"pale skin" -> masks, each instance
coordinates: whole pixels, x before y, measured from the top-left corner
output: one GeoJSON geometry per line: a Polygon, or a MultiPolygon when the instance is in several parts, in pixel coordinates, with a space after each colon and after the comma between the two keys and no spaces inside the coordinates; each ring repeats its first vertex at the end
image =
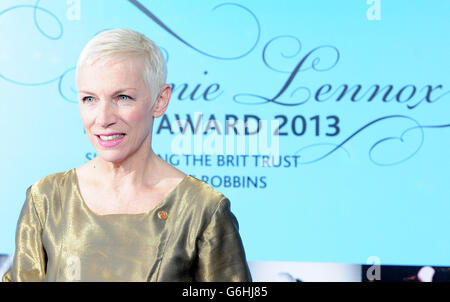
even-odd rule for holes
{"type": "Polygon", "coordinates": [[[182,181],[186,174],[167,163],[154,153],[151,147],[152,141],[153,118],[161,117],[166,110],[169,103],[171,93],[170,86],[164,85],[159,92],[150,91],[143,78],[142,69],[142,58],[132,57],[124,60],[107,59],[106,64],[95,62],[90,65],[82,65],[79,71],[77,81],[81,117],[87,136],[97,152],[98,156],[85,164],[76,169],[80,190],[84,201],[91,211],[98,215],[125,214],[134,214],[147,213],[153,209],[182,181]],[[117,146],[110,148],[101,146],[96,135],[109,133],[126,133],[124,140],[117,146]],[[153,93],[158,96],[152,107],[153,93]]]}

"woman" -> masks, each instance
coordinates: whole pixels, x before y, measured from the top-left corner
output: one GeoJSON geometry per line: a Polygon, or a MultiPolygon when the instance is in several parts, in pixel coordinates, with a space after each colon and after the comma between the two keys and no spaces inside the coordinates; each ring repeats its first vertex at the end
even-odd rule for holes
{"type": "Polygon", "coordinates": [[[230,200],[207,184],[171,166],[155,154],[151,149],[153,119],[162,116],[168,105],[172,89],[166,83],[166,65],[159,49],[143,35],[130,30],[118,29],[103,32],[94,37],[83,50],[78,61],[76,75],[82,121],[89,139],[97,151],[98,156],[80,167],[47,176],[28,188],[25,203],[19,219],[16,235],[16,250],[12,267],[3,278],[4,281],[251,281],[236,218],[230,211],[230,200]]]}

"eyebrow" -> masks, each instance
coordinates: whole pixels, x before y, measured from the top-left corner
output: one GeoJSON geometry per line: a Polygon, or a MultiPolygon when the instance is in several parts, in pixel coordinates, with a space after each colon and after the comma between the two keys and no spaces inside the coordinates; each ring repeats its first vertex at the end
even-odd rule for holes
{"type": "MultiPolygon", "coordinates": [[[[117,94],[122,93],[128,90],[136,90],[136,88],[122,88],[124,89],[120,89],[112,93],[112,95],[116,95],[117,94]]],[[[96,95],[95,93],[87,91],[80,90],[79,92],[85,94],[96,95]]]]}

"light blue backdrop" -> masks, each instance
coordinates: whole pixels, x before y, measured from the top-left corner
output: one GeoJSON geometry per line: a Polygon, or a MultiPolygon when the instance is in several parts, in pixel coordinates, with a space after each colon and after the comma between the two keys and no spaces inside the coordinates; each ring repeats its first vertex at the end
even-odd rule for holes
{"type": "MultiPolygon", "coordinates": [[[[95,151],[84,134],[77,103],[74,69],[79,53],[87,41],[104,29],[126,27],[142,32],[162,47],[168,63],[168,82],[176,86],[165,119],[173,124],[177,113],[181,119],[203,113],[203,127],[213,113],[219,127],[225,124],[226,115],[234,115],[241,121],[245,115],[254,115],[263,120],[281,122],[278,148],[270,149],[292,162],[289,167],[258,167],[248,150],[228,152],[227,155],[249,155],[245,166],[217,166],[217,154],[211,154],[211,166],[188,166],[181,155],[178,168],[199,178],[205,177],[231,200],[232,208],[239,221],[248,259],[254,261],[281,261],[363,263],[371,256],[377,256],[383,264],[450,265],[449,219],[450,85],[448,73],[450,69],[450,1],[324,1],[190,1],[62,0],[20,1],[0,0],[0,114],[2,172],[0,176],[0,253],[13,253],[16,222],[24,201],[26,188],[46,175],[79,166],[94,156],[95,151]],[[242,177],[257,181],[257,185],[243,186],[242,177]],[[225,180],[235,176],[239,178],[230,187],[225,180]],[[207,100],[200,96],[210,86],[207,100]],[[299,165],[292,165],[296,155],[299,165]]],[[[174,152],[173,142],[180,138],[177,128],[172,135],[166,128],[156,133],[163,119],[155,120],[153,148],[161,156],[174,152]]]]}

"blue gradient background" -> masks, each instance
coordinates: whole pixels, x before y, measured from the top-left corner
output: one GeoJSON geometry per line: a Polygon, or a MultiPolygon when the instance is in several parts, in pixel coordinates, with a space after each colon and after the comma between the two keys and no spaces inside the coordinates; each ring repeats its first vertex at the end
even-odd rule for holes
{"type": "MultiPolygon", "coordinates": [[[[302,113],[305,117],[335,115],[340,117],[340,134],[334,137],[316,136],[310,128],[301,138],[290,134],[280,138],[281,154],[293,154],[301,148],[318,143],[339,144],[363,126],[380,117],[392,115],[408,116],[423,125],[439,125],[443,127],[423,129],[423,142],[415,155],[399,164],[387,166],[378,165],[369,159],[369,149],[380,139],[397,136],[415,123],[404,119],[393,119],[374,124],[351,139],[339,150],[319,161],[296,168],[210,167],[177,167],[187,173],[197,175],[263,175],[267,177],[267,189],[217,188],[231,199],[233,211],[238,218],[248,261],[280,261],[366,263],[368,256],[378,256],[382,264],[450,266],[449,218],[450,126],[450,93],[433,104],[423,102],[413,110],[396,102],[384,103],[378,98],[369,103],[364,100],[353,104],[349,99],[319,103],[311,100],[301,106],[281,106],[276,104],[246,105],[232,101],[237,93],[253,93],[272,98],[280,89],[289,75],[271,70],[262,62],[263,48],[272,38],[285,35],[295,36],[302,44],[300,52],[292,58],[282,58],[278,53],[295,54],[297,45],[287,40],[277,45],[269,62],[290,71],[309,50],[322,45],[331,45],[338,49],[340,57],[335,67],[325,72],[309,70],[297,74],[286,95],[299,86],[308,87],[313,94],[320,85],[362,84],[364,91],[372,85],[393,85],[395,91],[408,84],[417,85],[418,91],[425,85],[442,85],[439,95],[449,91],[450,49],[450,1],[381,1],[381,21],[369,21],[366,17],[367,1],[237,1],[256,16],[260,28],[247,10],[229,4],[213,9],[226,1],[139,1],[184,40],[210,54],[227,57],[239,56],[256,45],[248,55],[234,60],[222,60],[203,55],[182,43],[146,16],[127,0],[80,0],[81,20],[69,20],[66,15],[72,4],[66,1],[0,1],[0,114],[2,172],[0,176],[0,253],[13,253],[16,222],[25,198],[26,188],[44,176],[76,167],[86,162],[85,153],[95,151],[84,134],[77,103],[73,68],[84,45],[99,31],[110,28],[126,27],[142,32],[164,49],[168,55],[168,82],[207,86],[219,82],[223,94],[211,102],[172,99],[167,114],[172,121],[174,114],[201,112],[207,117],[213,113],[222,123],[226,114],[254,114],[269,120],[279,113],[291,117],[302,113]],[[45,11],[39,8],[33,18],[35,3],[45,11]]],[[[392,144],[376,150],[377,159],[389,162],[412,152],[421,140],[415,129],[406,137],[401,149],[392,144]]],[[[173,136],[164,133],[154,136],[153,147],[157,153],[169,153],[173,136]]],[[[313,155],[324,150],[310,149],[313,155]]]]}

